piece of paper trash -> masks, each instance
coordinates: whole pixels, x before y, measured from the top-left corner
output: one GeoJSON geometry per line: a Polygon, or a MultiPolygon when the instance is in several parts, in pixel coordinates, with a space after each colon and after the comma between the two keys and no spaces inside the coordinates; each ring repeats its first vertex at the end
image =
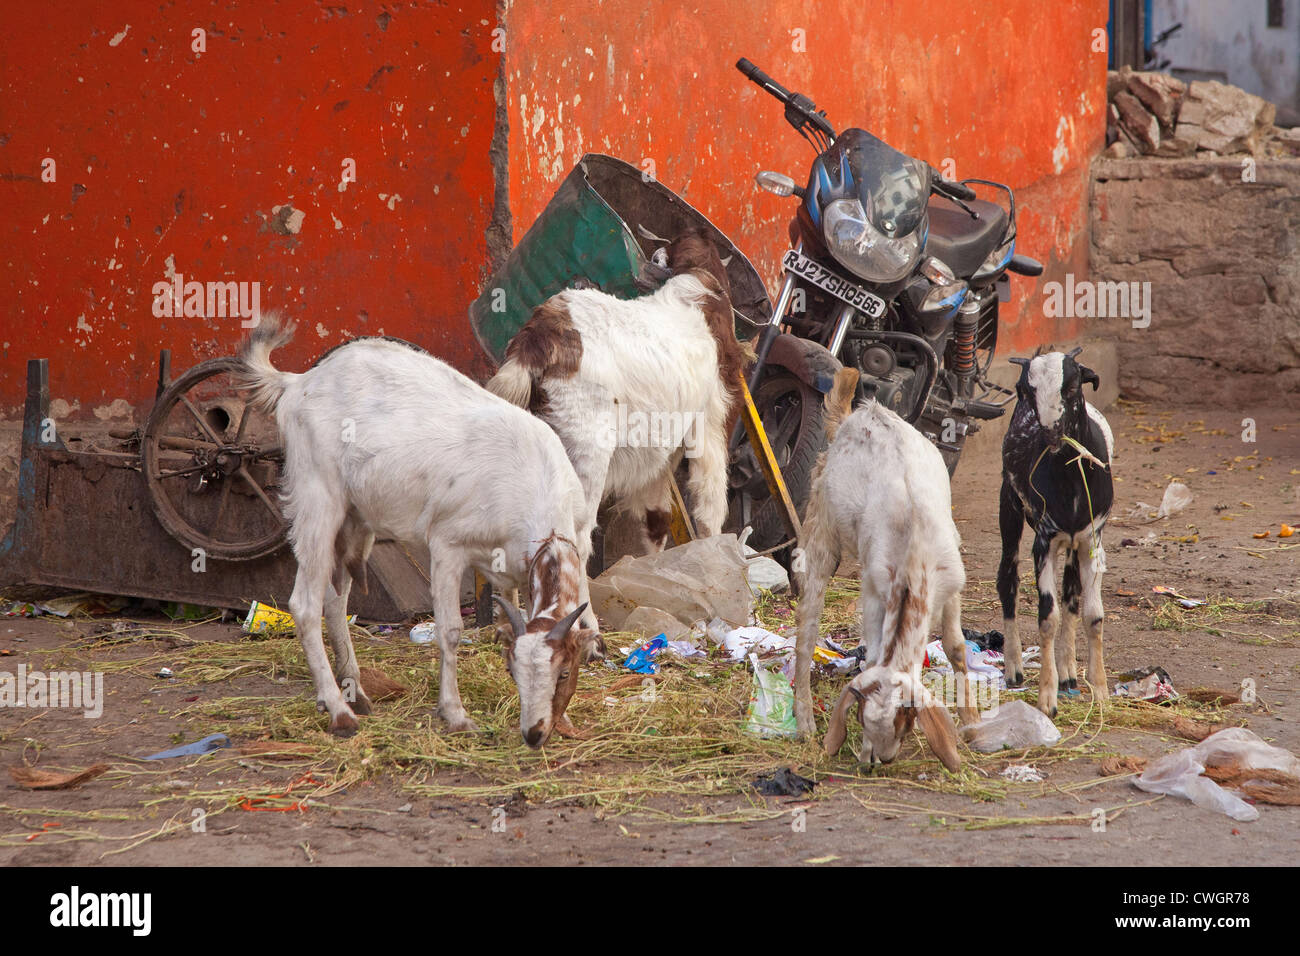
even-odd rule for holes
{"type": "Polygon", "coordinates": [[[145,760],[157,760],[185,756],[200,756],[218,749],[230,747],[231,743],[228,737],[224,734],[219,733],[211,735],[193,743],[163,751],[141,758],[145,760]]]}
{"type": "Polygon", "coordinates": [[[1187,609],[1191,609],[1206,605],[1207,601],[1189,598],[1181,594],[1172,588],[1162,585],[1152,586],[1153,593],[1159,594],[1170,597],[1177,601],[1181,606],[1187,609]]]}
{"type": "Polygon", "coordinates": [[[1001,770],[1001,776],[1013,782],[1022,782],[1027,783],[1040,782],[1045,779],[1044,773],[1033,766],[1012,764],[1001,770]]]}
{"type": "Polygon", "coordinates": [[[707,652],[687,640],[667,641],[667,649],[671,652],[680,657],[688,659],[698,657],[703,658],[707,657],[707,652]]]}
{"type": "Polygon", "coordinates": [[[835,861],[840,859],[840,857],[836,855],[828,855],[824,856],[812,858],[802,861],[804,864],[815,865],[823,864],[835,861]]]}
{"type": "Polygon", "coordinates": [[[772,651],[784,653],[794,650],[796,641],[795,636],[783,636],[757,626],[746,626],[732,629],[723,638],[722,645],[729,658],[734,661],[742,660],[751,653],[764,653],[772,651]]]}

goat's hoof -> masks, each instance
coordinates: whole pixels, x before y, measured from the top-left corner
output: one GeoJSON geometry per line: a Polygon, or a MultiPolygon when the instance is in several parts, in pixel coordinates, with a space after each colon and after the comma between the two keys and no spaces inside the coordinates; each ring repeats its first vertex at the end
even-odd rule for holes
{"type": "Polygon", "coordinates": [[[350,706],[355,714],[363,716],[370,716],[373,711],[373,705],[367,695],[362,692],[358,692],[357,697],[355,701],[350,702],[350,706]]]}
{"type": "Polygon", "coordinates": [[[359,729],[360,725],[355,715],[348,712],[342,712],[331,719],[328,730],[331,735],[345,738],[354,736],[359,729]]]}
{"type": "Polygon", "coordinates": [[[1005,677],[1008,689],[1016,689],[1024,686],[1025,677],[1023,672],[1019,671],[1012,673],[1006,674],[1005,677]]]}
{"type": "Polygon", "coordinates": [[[463,717],[447,720],[449,733],[475,733],[479,731],[477,723],[471,718],[467,716],[461,716],[463,717]]]}

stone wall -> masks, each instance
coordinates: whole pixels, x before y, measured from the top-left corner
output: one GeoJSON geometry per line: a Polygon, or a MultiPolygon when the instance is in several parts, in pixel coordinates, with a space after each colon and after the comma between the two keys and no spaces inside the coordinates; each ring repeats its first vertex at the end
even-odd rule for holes
{"type": "Polygon", "coordinates": [[[1121,390],[1125,397],[1179,403],[1217,402],[1239,404],[1300,399],[1300,160],[1146,157],[1127,159],[1097,158],[1092,168],[1091,239],[1091,278],[1098,282],[1150,282],[1150,326],[1136,329],[1128,318],[1093,318],[1086,333],[1116,342],[1121,390]]]}

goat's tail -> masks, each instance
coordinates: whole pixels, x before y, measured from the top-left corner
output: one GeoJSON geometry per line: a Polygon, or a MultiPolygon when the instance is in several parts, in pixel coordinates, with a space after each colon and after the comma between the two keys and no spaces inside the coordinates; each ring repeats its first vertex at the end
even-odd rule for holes
{"type": "Polygon", "coordinates": [[[532,375],[522,362],[512,358],[506,360],[497,373],[487,382],[485,387],[494,394],[519,407],[527,408],[530,404],[533,385],[532,375]]]}
{"type": "Polygon", "coordinates": [[[840,426],[852,411],[852,404],[856,394],[856,388],[859,378],[859,373],[857,369],[846,367],[839,370],[834,377],[833,386],[824,399],[824,413],[823,424],[828,443],[833,441],[840,426]]]}
{"type": "Polygon", "coordinates": [[[239,353],[240,368],[235,372],[235,379],[240,387],[251,389],[253,404],[269,412],[273,413],[293,374],[280,371],[273,366],[270,360],[272,351],[292,340],[295,327],[292,323],[285,325],[277,314],[267,313],[246,339],[239,353]]]}

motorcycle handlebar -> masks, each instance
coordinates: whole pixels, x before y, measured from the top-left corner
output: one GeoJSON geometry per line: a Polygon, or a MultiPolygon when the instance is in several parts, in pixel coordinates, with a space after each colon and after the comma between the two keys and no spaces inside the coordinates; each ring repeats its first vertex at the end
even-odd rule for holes
{"type": "Polygon", "coordinates": [[[736,64],[736,68],[748,79],[784,103],[789,103],[791,96],[790,92],[746,58],[741,58],[736,64]]]}
{"type": "Polygon", "coordinates": [[[947,196],[965,201],[976,199],[976,193],[969,187],[962,183],[943,179],[941,174],[931,165],[932,181],[932,189],[947,196]]]}
{"type": "Polygon", "coordinates": [[[786,120],[801,131],[805,123],[810,124],[833,140],[837,134],[825,116],[818,112],[812,100],[801,94],[791,92],[768,75],[746,58],[740,58],[735,66],[745,77],[784,104],[786,108],[786,120]]]}

